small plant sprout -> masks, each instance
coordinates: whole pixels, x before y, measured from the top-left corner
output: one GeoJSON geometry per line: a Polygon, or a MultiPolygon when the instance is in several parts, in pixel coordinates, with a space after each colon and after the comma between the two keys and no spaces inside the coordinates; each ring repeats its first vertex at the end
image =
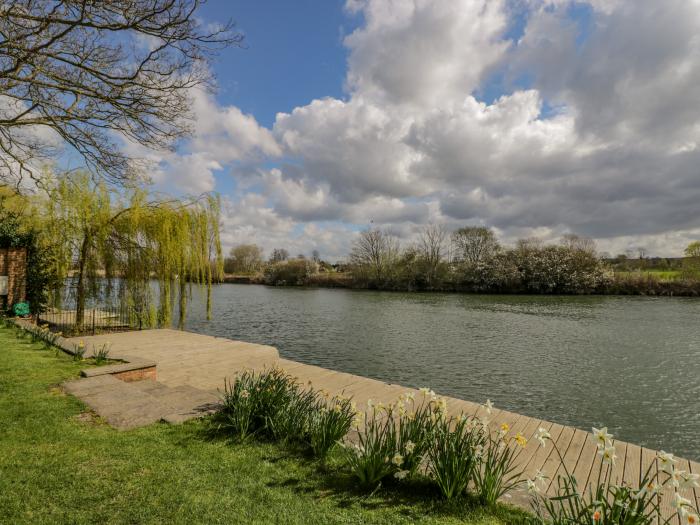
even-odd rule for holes
{"type": "Polygon", "coordinates": [[[74,344],[73,360],[77,361],[83,361],[86,350],[85,343],[81,340],[78,344],[74,344]]]}
{"type": "Polygon", "coordinates": [[[93,356],[95,363],[99,365],[104,363],[108,361],[110,351],[111,343],[107,342],[98,348],[93,347],[93,356]]]}

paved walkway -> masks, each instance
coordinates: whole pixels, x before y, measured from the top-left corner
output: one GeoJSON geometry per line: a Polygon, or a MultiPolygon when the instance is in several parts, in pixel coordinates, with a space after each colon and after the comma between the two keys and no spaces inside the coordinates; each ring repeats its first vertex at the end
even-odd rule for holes
{"type": "MultiPolygon", "coordinates": [[[[274,348],[174,330],[146,330],[71,339],[66,340],[71,346],[83,340],[88,349],[98,348],[107,342],[111,344],[110,357],[130,361],[152,361],[157,364],[156,381],[138,381],[126,383],[108,375],[89,377],[66,384],[67,390],[79,397],[115,427],[127,429],[164,419],[173,423],[206,413],[214,407],[225,380],[246,369],[260,369],[276,366],[317,389],[324,389],[332,395],[342,393],[353,397],[359,408],[369,399],[387,404],[396,401],[399,395],[411,390],[402,386],[282,359],[274,348]]],[[[552,446],[541,448],[532,436],[539,427],[547,428],[562,454],[567,467],[576,477],[581,488],[596,484],[601,460],[590,432],[502,410],[495,409],[489,418],[494,429],[506,422],[513,433],[520,432],[530,440],[519,458],[527,476],[532,478],[539,469],[553,480],[563,467],[552,446]]],[[[616,441],[618,459],[612,473],[613,478],[636,486],[650,464],[656,471],[656,452],[633,444],[616,441]]],[[[468,401],[447,397],[449,412],[485,415],[483,407],[468,401]]],[[[700,463],[680,460],[677,468],[700,474],[700,463]]],[[[661,500],[662,512],[668,516],[673,513],[671,495],[667,494],[661,500]]],[[[700,489],[687,493],[700,507],[700,489]]]]}

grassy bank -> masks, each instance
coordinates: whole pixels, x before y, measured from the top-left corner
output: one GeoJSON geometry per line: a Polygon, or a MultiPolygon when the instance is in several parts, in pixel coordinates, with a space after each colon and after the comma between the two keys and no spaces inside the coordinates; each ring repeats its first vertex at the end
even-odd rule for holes
{"type": "Polygon", "coordinates": [[[83,365],[27,340],[16,338],[13,330],[0,328],[0,505],[0,523],[72,523],[376,523],[481,524],[495,525],[518,522],[521,513],[500,507],[492,511],[475,508],[464,502],[449,506],[421,489],[398,494],[379,491],[369,497],[353,490],[353,479],[333,466],[333,460],[324,472],[318,465],[291,456],[279,447],[263,444],[235,445],[206,438],[206,422],[194,422],[179,426],[156,425],[129,432],[117,432],[93,417],[77,400],[60,392],[59,383],[76,376],[83,365]]]}

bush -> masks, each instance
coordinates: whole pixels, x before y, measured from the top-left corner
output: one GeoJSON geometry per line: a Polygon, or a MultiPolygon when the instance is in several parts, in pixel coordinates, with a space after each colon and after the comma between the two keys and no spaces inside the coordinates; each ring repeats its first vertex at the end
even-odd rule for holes
{"type": "Polygon", "coordinates": [[[475,471],[474,482],[476,492],[481,502],[486,505],[494,505],[503,496],[521,484],[522,471],[517,468],[517,463],[521,450],[527,445],[527,440],[520,432],[513,437],[509,437],[507,425],[503,425],[497,436],[489,433],[483,453],[480,457],[479,466],[475,471]]]}
{"type": "Polygon", "coordinates": [[[484,428],[476,419],[467,417],[451,418],[441,417],[435,429],[435,438],[429,450],[429,472],[444,498],[450,500],[465,493],[469,484],[473,480],[475,471],[479,466],[479,460],[487,443],[484,428]]]}
{"type": "Polygon", "coordinates": [[[302,389],[295,379],[281,370],[276,368],[258,373],[245,371],[235,381],[226,383],[221,408],[213,418],[214,429],[230,435],[237,441],[245,441],[254,436],[263,439],[299,444],[309,447],[316,457],[323,460],[347,433],[355,416],[354,404],[347,398],[334,397],[328,400],[313,389],[302,389]]]}
{"type": "Polygon", "coordinates": [[[347,398],[334,397],[328,402],[322,401],[317,404],[310,419],[309,432],[309,443],[315,456],[320,459],[325,460],[329,453],[349,431],[355,415],[354,404],[347,398]]]}
{"type": "Polygon", "coordinates": [[[351,472],[358,480],[362,487],[374,489],[387,476],[394,472],[398,472],[397,467],[401,467],[403,460],[397,453],[397,439],[396,426],[393,418],[394,414],[393,407],[385,407],[381,404],[376,405],[369,401],[369,411],[364,414],[364,427],[360,428],[361,421],[357,422],[358,442],[345,447],[346,455],[346,460],[351,472]]]}
{"type": "Polygon", "coordinates": [[[308,284],[309,280],[317,271],[318,266],[314,261],[303,259],[293,259],[291,260],[283,261],[272,263],[265,269],[264,276],[264,283],[270,285],[282,285],[303,286],[308,284]]]}

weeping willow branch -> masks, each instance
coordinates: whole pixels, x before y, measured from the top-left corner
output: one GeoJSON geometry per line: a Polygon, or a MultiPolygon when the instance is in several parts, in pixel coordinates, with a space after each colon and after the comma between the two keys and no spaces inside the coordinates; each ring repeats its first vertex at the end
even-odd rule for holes
{"type": "MultiPolygon", "coordinates": [[[[196,200],[152,200],[144,189],[136,187],[119,191],[93,178],[87,173],[72,173],[58,178],[51,186],[48,196],[39,203],[36,213],[47,244],[54,246],[57,274],[65,279],[72,275],[75,290],[76,324],[81,325],[87,299],[103,295],[112,297],[113,279],[119,278],[118,299],[132,310],[141,326],[171,326],[174,301],[178,300],[178,327],[184,327],[189,295],[188,282],[207,287],[207,315],[211,316],[211,284],[214,279],[219,279],[223,271],[223,260],[220,243],[220,205],[218,196],[208,194],[196,200]],[[158,293],[154,295],[153,282],[157,283],[158,293]]],[[[61,304],[61,290],[56,290],[54,304],[61,304]]]]}

